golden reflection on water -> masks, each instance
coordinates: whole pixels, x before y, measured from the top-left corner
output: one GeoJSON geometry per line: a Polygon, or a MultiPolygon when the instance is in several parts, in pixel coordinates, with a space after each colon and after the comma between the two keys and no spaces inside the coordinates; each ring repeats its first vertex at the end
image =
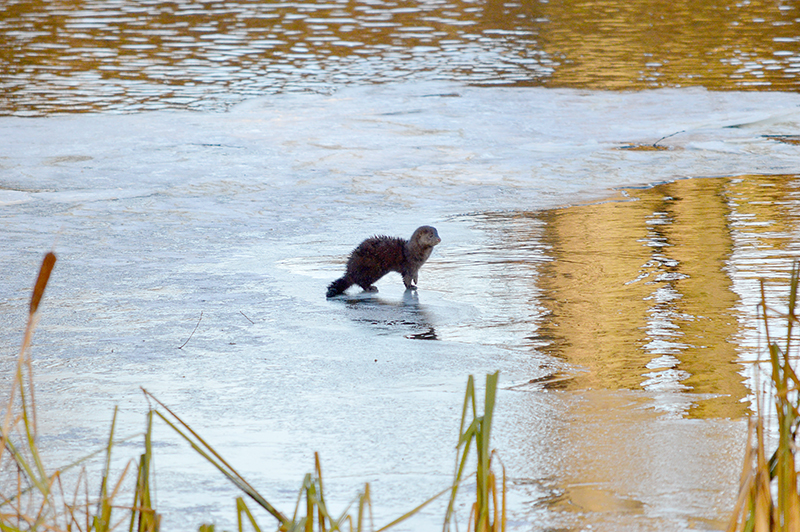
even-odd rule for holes
{"type": "Polygon", "coordinates": [[[252,0],[141,1],[127,0],[9,0],[0,5],[0,113],[40,114],[61,111],[189,108],[214,109],[258,95],[297,90],[329,91],[346,84],[381,83],[404,80],[442,80],[481,84],[565,86],[598,89],[637,89],[653,87],[698,85],[718,89],[768,88],[772,90],[796,90],[800,65],[797,9],[792,3],[776,1],[721,3],[702,0],[650,1],[590,0],[565,2],[486,0],[441,0],[408,3],[390,0],[275,3],[252,0]]]}
{"type": "Polygon", "coordinates": [[[568,395],[575,400],[565,415],[568,421],[563,438],[558,443],[564,466],[553,485],[552,496],[544,502],[553,512],[555,530],[724,530],[736,497],[746,428],[743,421],[725,419],[689,420],[663,414],[653,397],[634,392],[600,390],[568,395]]]}
{"type": "Polygon", "coordinates": [[[754,359],[756,346],[754,320],[758,278],[770,280],[771,291],[779,296],[786,291],[785,274],[798,250],[798,200],[796,176],[748,177],[699,179],[682,180],[645,190],[630,191],[630,199],[554,210],[543,214],[546,225],[545,236],[553,261],[544,266],[538,281],[546,316],[535,337],[549,344],[544,350],[578,367],[577,373],[557,386],[568,389],[638,389],[713,394],[713,398],[699,401],[688,414],[698,417],[740,417],[746,410],[742,357],[754,359]]]}
{"type": "Polygon", "coordinates": [[[544,3],[542,13],[550,22],[541,26],[542,47],[549,53],[563,58],[552,77],[556,85],[612,89],[626,89],[659,86],[701,86],[720,89],[768,87],[772,89],[791,90],[797,85],[797,73],[800,68],[797,25],[800,15],[795,4],[781,1],[710,2],[702,0],[668,0],[621,2],[610,0],[586,0],[582,1],[544,3]]]}

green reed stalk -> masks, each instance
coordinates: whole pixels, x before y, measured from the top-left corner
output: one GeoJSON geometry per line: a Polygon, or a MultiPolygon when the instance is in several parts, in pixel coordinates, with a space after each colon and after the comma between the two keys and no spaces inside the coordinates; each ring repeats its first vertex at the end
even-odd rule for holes
{"type": "MultiPolygon", "coordinates": [[[[497,487],[497,477],[492,469],[494,453],[490,447],[491,426],[496,400],[498,374],[487,375],[483,414],[479,416],[473,376],[469,377],[464,401],[457,449],[456,468],[453,484],[375,532],[383,532],[410,518],[446,492],[451,494],[444,527],[448,530],[452,522],[458,488],[465,479],[475,475],[477,484],[476,497],[470,517],[470,528],[479,532],[491,532],[504,531],[506,524],[506,483],[505,470],[502,466],[502,485],[497,487]],[[468,476],[465,469],[473,443],[477,451],[476,471],[468,476]]],[[[369,483],[337,518],[332,515],[325,500],[320,457],[315,452],[313,473],[306,474],[299,491],[293,515],[289,519],[269,503],[215,450],[177,415],[151,394],[144,389],[145,394],[166,412],[152,411],[189,443],[192,448],[213,465],[255,502],[279,521],[278,530],[282,532],[332,532],[346,530],[365,531],[365,515],[368,511],[372,522],[372,513],[369,483]],[[353,503],[357,504],[356,517],[349,513],[353,503]]],[[[237,501],[238,529],[242,532],[247,521],[256,532],[261,531],[244,500],[240,497],[237,501]]],[[[200,530],[211,532],[213,525],[203,525],[200,530]]]]}
{"type": "MultiPolygon", "coordinates": [[[[40,304],[56,261],[54,253],[46,253],[32,293],[27,324],[0,430],[0,468],[17,472],[15,486],[0,486],[0,532],[65,531],[108,532],[117,527],[112,522],[115,498],[120,491],[130,463],[124,469],[117,482],[112,486],[110,482],[111,451],[113,447],[117,410],[115,409],[107,445],[101,482],[97,501],[90,500],[88,483],[84,468],[78,473],[77,484],[71,503],[66,501],[62,480],[64,472],[81,464],[103,450],[97,451],[48,475],[36,441],[37,427],[32,365],[29,351],[34,330],[38,322],[40,304]],[[81,486],[85,489],[85,502],[78,502],[81,486]]],[[[155,516],[149,502],[150,494],[145,491],[130,511],[155,516]]],[[[141,529],[155,532],[156,528],[151,526],[141,529]]]]}
{"type": "Polygon", "coordinates": [[[476,481],[476,501],[473,505],[471,515],[472,528],[478,532],[505,530],[505,471],[503,475],[501,506],[497,505],[497,486],[496,477],[492,471],[492,451],[490,445],[491,427],[496,399],[499,372],[486,376],[485,394],[483,415],[478,415],[474,378],[469,376],[462,412],[457,449],[456,464],[450,499],[445,517],[444,532],[449,530],[453,517],[458,489],[465,476],[466,466],[472,444],[475,444],[477,454],[476,481]]]}
{"type": "Polygon", "coordinates": [[[164,414],[158,410],[151,411],[189,443],[191,447],[213,465],[241,490],[279,521],[282,527],[289,524],[288,518],[275,508],[262,496],[212,447],[198,434],[176,414],[149,392],[143,388],[143,392],[168,413],[164,414]]]}
{"type": "MultiPolygon", "coordinates": [[[[41,265],[30,303],[27,323],[6,408],[5,415],[0,430],[0,465],[7,451],[10,462],[18,470],[16,492],[6,494],[6,488],[0,489],[0,516],[6,515],[2,508],[15,504],[17,526],[36,528],[50,518],[51,496],[51,488],[54,478],[49,478],[46,472],[35,442],[37,425],[31,361],[28,355],[33,333],[37,323],[39,306],[56,260],[54,253],[47,253],[41,265]],[[41,504],[35,515],[21,515],[23,496],[31,497],[37,492],[41,504]],[[13,433],[20,429],[22,441],[20,445],[14,443],[13,433]],[[15,407],[18,394],[20,405],[19,412],[15,407]],[[28,377],[26,388],[25,379],[26,372],[28,377]]],[[[4,523],[2,519],[0,526],[11,526],[4,523]]]]}
{"type": "Polygon", "coordinates": [[[777,424],[778,446],[767,461],[763,407],[760,390],[756,390],[756,413],[751,417],[744,463],[740,483],[740,491],[727,532],[800,532],[800,494],[798,490],[798,474],[795,453],[797,446],[797,434],[800,423],[800,379],[791,365],[791,354],[794,349],[793,333],[797,319],[798,288],[800,284],[800,267],[796,262],[791,271],[788,313],[782,314],[768,308],[763,280],[761,284],[761,302],[759,306],[765,327],[777,424]],[[772,317],[785,320],[786,335],[783,349],[772,338],[770,327],[772,317]]]}
{"type": "MultiPolygon", "coordinates": [[[[215,466],[250,498],[277,519],[279,532],[309,532],[366,531],[369,513],[369,530],[374,530],[369,483],[347,506],[338,517],[332,516],[326,502],[319,455],[315,452],[313,473],[306,475],[299,492],[294,514],[291,520],[270,504],[215,450],[177,415],[147,391],[143,390],[165,413],[156,408],[148,410],[143,452],[139,459],[132,507],[119,506],[114,503],[133,460],[127,463],[116,483],[111,486],[111,460],[118,411],[115,407],[105,453],[97,501],[91,501],[85,468],[78,473],[77,484],[71,503],[66,502],[62,482],[63,473],[103,451],[98,451],[48,475],[36,444],[36,412],[33,388],[32,362],[28,354],[41,300],[56,259],[54,254],[48,253],[43,261],[32,296],[28,321],[5,413],[0,428],[0,467],[6,459],[17,473],[16,487],[0,486],[0,532],[112,532],[128,519],[128,532],[156,532],[160,529],[161,517],[155,510],[151,481],[153,466],[152,443],[153,419],[159,418],[186,440],[194,450],[215,466]],[[113,514],[123,509],[126,514],[114,523],[113,514]],[[61,494],[62,504],[57,503],[54,494],[56,486],[61,494]],[[81,488],[85,489],[85,502],[78,501],[81,488]],[[355,518],[349,511],[355,503],[357,507],[355,518]]],[[[456,497],[460,484],[474,475],[476,479],[476,501],[471,507],[469,528],[478,532],[493,532],[505,530],[506,480],[504,467],[500,489],[492,466],[497,454],[490,447],[491,428],[497,391],[498,373],[487,375],[483,414],[478,415],[474,378],[469,377],[462,411],[453,484],[375,532],[383,532],[410,518],[442,495],[451,493],[444,528],[452,524],[456,497]],[[476,471],[466,475],[466,465],[473,442],[477,452],[476,471]]],[[[243,532],[247,526],[256,532],[262,532],[243,497],[237,497],[236,504],[238,531],[243,532]]],[[[199,532],[214,532],[214,525],[202,525],[199,532]]]]}

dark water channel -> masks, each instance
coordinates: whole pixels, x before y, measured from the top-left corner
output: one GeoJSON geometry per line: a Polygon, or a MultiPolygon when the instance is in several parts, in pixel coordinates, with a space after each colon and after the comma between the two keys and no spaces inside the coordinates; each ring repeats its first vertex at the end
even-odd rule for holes
{"type": "MultiPolygon", "coordinates": [[[[120,432],[139,432],[146,405],[138,388],[143,385],[182,413],[275,503],[290,509],[313,452],[322,451],[333,504],[343,508],[364,482],[371,482],[379,526],[400,515],[450,481],[454,436],[466,375],[502,371],[494,440],[508,471],[511,530],[722,530],[735,498],[752,392],[763,377],[754,362],[764,341],[755,314],[761,279],[772,304],[783,305],[789,269],[800,253],[800,113],[796,93],[800,79],[800,8],[787,1],[361,1],[316,2],[95,0],[6,0],[0,7],[0,386],[10,382],[33,273],[44,251],[53,247],[60,257],[34,347],[44,449],[57,464],[103,445],[112,408],[120,404],[120,432]],[[420,293],[405,295],[393,276],[379,282],[380,294],[327,301],[322,295],[354,244],[374,232],[404,235],[423,222],[435,225],[444,240],[420,274],[420,293]]],[[[165,430],[158,438],[159,503],[169,530],[193,530],[206,521],[232,530],[234,489],[165,430]]],[[[443,508],[433,506],[403,530],[439,530],[443,508]]]]}
{"type": "Polygon", "coordinates": [[[0,112],[26,115],[81,111],[136,111],[152,109],[219,109],[250,97],[288,91],[330,92],[349,84],[442,80],[484,85],[571,87],[603,90],[698,86],[726,90],[797,90],[800,67],[798,8],[791,2],[754,0],[710,2],[700,0],[619,2],[614,0],[557,2],[545,1],[393,1],[265,2],[257,0],[138,1],[122,0],[73,1],[9,0],[0,5],[0,112]]]}

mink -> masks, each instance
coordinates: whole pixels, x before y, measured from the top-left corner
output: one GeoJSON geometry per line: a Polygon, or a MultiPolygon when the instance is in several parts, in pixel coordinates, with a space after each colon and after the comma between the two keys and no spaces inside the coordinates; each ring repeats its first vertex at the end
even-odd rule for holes
{"type": "Polygon", "coordinates": [[[375,236],[365,240],[351,252],[347,262],[345,275],[331,283],[327,290],[327,297],[333,297],[342,293],[354,284],[369,292],[376,292],[375,282],[391,271],[399,272],[407,289],[415,289],[419,270],[429,257],[433,249],[441,240],[436,229],[431,226],[422,226],[416,229],[409,240],[397,237],[375,236]]]}

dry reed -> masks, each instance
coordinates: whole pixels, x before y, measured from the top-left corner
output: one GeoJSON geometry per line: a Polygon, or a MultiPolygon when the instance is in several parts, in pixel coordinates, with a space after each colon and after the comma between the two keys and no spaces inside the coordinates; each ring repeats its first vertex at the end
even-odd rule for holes
{"type": "MultiPolygon", "coordinates": [[[[148,411],[143,450],[137,460],[130,460],[113,481],[111,469],[111,455],[115,444],[116,408],[105,448],[49,473],[36,442],[37,428],[30,346],[44,292],[56,261],[54,253],[46,253],[32,295],[27,324],[0,430],[0,532],[109,532],[127,526],[129,532],[158,532],[162,517],[156,512],[151,483],[153,471],[152,439],[153,421],[158,418],[187,441],[196,452],[213,465],[254,503],[268,512],[277,522],[277,530],[282,532],[385,531],[406,520],[444,494],[451,494],[443,527],[446,532],[455,522],[455,505],[459,487],[474,475],[476,484],[476,499],[471,508],[467,529],[479,532],[500,532],[505,530],[506,512],[506,480],[504,467],[500,486],[493,465],[500,460],[490,446],[491,425],[497,391],[498,373],[487,375],[483,413],[479,415],[473,376],[469,377],[464,402],[457,446],[456,467],[452,484],[400,517],[378,529],[374,527],[369,483],[340,514],[333,516],[326,501],[319,456],[315,453],[313,471],[304,477],[292,517],[275,508],[196,432],[169,408],[148,392],[143,392],[158,405],[148,411]],[[104,452],[105,458],[99,487],[91,488],[84,462],[104,452]],[[125,480],[130,470],[137,471],[131,504],[125,505],[116,502],[126,493],[125,480]],[[474,444],[477,453],[476,470],[467,476],[466,471],[470,450],[474,444]],[[71,491],[64,488],[63,478],[72,468],[79,468],[71,491]]],[[[262,531],[242,496],[235,500],[238,532],[248,529],[262,531]]],[[[199,527],[199,532],[214,532],[214,525],[204,524],[199,527]]]]}
{"type": "Polygon", "coordinates": [[[769,359],[771,389],[769,395],[774,406],[778,440],[776,448],[768,459],[764,400],[760,391],[756,390],[756,412],[751,416],[739,493],[727,532],[800,532],[800,495],[798,491],[798,475],[795,453],[797,449],[796,439],[800,418],[800,380],[790,363],[792,351],[796,349],[794,328],[797,321],[798,285],[800,285],[800,269],[796,262],[791,272],[788,313],[778,312],[767,305],[763,280],[761,284],[761,302],[759,307],[765,328],[769,359]],[[785,324],[785,336],[778,340],[771,335],[771,328],[777,319],[779,324],[785,324]]]}

